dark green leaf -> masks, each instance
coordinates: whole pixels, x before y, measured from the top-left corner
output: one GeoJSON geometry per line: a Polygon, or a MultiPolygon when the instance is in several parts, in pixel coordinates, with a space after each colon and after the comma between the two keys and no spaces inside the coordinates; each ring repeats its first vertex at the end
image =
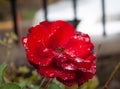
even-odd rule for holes
{"type": "Polygon", "coordinates": [[[4,82],[3,79],[3,73],[7,65],[5,64],[1,64],[0,67],[0,85],[4,82]]]}
{"type": "Polygon", "coordinates": [[[56,80],[56,78],[54,78],[53,81],[53,83],[57,85],[59,88],[60,89],[65,89],[65,86],[63,84],[56,80]]]}
{"type": "Polygon", "coordinates": [[[28,80],[23,80],[23,81],[19,83],[19,86],[23,88],[27,86],[27,84],[28,80]]]}
{"type": "Polygon", "coordinates": [[[60,89],[56,84],[52,83],[48,86],[48,88],[46,89],[60,89]]]}
{"type": "Polygon", "coordinates": [[[21,89],[21,87],[14,83],[9,83],[5,84],[4,83],[1,87],[0,85],[0,89],[21,89]]]}

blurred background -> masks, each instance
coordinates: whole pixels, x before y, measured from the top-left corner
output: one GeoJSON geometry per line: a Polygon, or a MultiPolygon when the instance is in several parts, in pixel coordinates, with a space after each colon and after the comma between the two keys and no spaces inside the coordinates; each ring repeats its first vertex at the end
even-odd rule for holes
{"type": "MultiPolygon", "coordinates": [[[[35,25],[44,20],[53,21],[58,20],[58,19],[67,21],[74,25],[77,31],[80,31],[89,34],[93,43],[95,44],[95,50],[94,50],[97,56],[97,63],[96,61],[97,67],[97,71],[96,75],[97,75],[99,81],[99,85],[96,89],[101,89],[107,80],[117,64],[120,62],[120,4],[120,0],[0,0],[0,65],[8,56],[9,60],[7,61],[14,61],[17,66],[20,65],[26,65],[31,66],[27,63],[23,47],[21,45],[21,37],[27,34],[28,28],[35,25]]],[[[120,68],[111,82],[109,86],[109,89],[120,89],[120,68]]]]}

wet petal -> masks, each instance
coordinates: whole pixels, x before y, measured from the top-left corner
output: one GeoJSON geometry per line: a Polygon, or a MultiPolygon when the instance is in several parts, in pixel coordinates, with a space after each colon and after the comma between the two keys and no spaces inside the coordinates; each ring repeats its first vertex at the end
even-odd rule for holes
{"type": "MultiPolygon", "coordinates": [[[[48,32],[46,30],[39,25],[36,26],[31,28],[30,27],[29,34],[27,34],[27,36],[22,38],[22,43],[25,49],[28,60],[32,65],[36,65],[40,64],[40,57],[42,54],[46,54],[42,52],[44,51],[42,50],[44,50],[48,40],[48,34],[47,36],[48,32]]],[[[50,61],[51,56],[49,56],[50,58],[44,56],[44,60],[45,59],[50,61]]],[[[41,60],[43,59],[42,57],[41,60]]]]}
{"type": "Polygon", "coordinates": [[[37,72],[44,76],[44,77],[51,78],[55,77],[56,75],[56,68],[50,66],[48,67],[40,66],[37,70],[37,72]]]}
{"type": "Polygon", "coordinates": [[[50,38],[48,46],[49,48],[56,49],[58,47],[64,48],[65,44],[68,42],[72,35],[73,37],[74,33],[74,29],[72,25],[63,21],[57,21],[52,24],[52,28],[51,28],[53,31],[53,33],[50,38]]]}
{"type": "Polygon", "coordinates": [[[94,63],[93,64],[93,60],[92,63],[90,60],[86,60],[78,58],[74,58],[76,59],[72,59],[72,63],[73,61],[74,65],[76,65],[76,67],[80,70],[84,72],[90,72],[94,74],[96,71],[96,67],[94,63]]]}
{"type": "Polygon", "coordinates": [[[76,80],[79,86],[86,82],[94,76],[94,74],[89,72],[85,72],[79,71],[75,74],[79,76],[76,77],[76,80]]]}
{"type": "Polygon", "coordinates": [[[58,70],[57,71],[57,76],[55,77],[58,77],[64,80],[70,80],[75,78],[75,71],[70,71],[62,69],[58,70]]]}
{"type": "Polygon", "coordinates": [[[52,30],[51,28],[53,23],[54,22],[44,21],[40,23],[40,26],[46,30],[48,31],[49,35],[50,37],[51,35],[54,31],[56,29],[52,30]]]}
{"type": "Polygon", "coordinates": [[[52,58],[55,56],[53,55],[51,50],[45,48],[44,50],[40,50],[43,49],[39,47],[41,46],[37,47],[36,46],[36,50],[32,51],[28,49],[26,49],[26,54],[29,62],[33,65],[46,66],[47,66],[52,62],[52,58]]]}
{"type": "Polygon", "coordinates": [[[57,77],[57,80],[61,82],[67,86],[69,86],[69,87],[75,84],[76,82],[76,80],[75,79],[69,80],[64,80],[60,78],[57,77]]]}
{"type": "Polygon", "coordinates": [[[70,63],[61,63],[62,68],[66,70],[76,70],[77,68],[74,64],[70,63]]]}
{"type": "Polygon", "coordinates": [[[39,63],[38,57],[37,59],[35,58],[34,57],[33,51],[32,53],[28,48],[26,51],[26,55],[29,62],[31,64],[35,67],[38,67],[39,63]]]}
{"type": "Polygon", "coordinates": [[[38,47],[37,46],[34,53],[34,57],[39,60],[38,63],[40,66],[48,66],[52,61],[53,56],[54,57],[52,50],[50,49],[44,48],[43,50],[41,46],[38,47]]]}
{"type": "Polygon", "coordinates": [[[28,49],[27,44],[28,38],[26,37],[22,37],[21,41],[22,39],[22,43],[25,49],[28,49]]]}
{"type": "Polygon", "coordinates": [[[65,80],[70,80],[74,78],[75,76],[75,72],[73,71],[68,71],[60,68],[53,64],[52,64],[47,67],[42,67],[38,68],[38,73],[42,74],[44,76],[49,78],[53,77],[57,77],[61,78],[65,80]],[[55,68],[55,66],[56,66],[56,67],[55,68]]]}
{"type": "Polygon", "coordinates": [[[96,58],[95,54],[92,54],[90,55],[86,58],[84,59],[87,60],[94,61],[96,58]]]}
{"type": "Polygon", "coordinates": [[[66,54],[70,55],[72,57],[84,58],[88,56],[93,50],[93,45],[90,41],[90,40],[89,36],[81,33],[77,32],[75,36],[73,36],[67,44],[65,48],[65,50],[66,54]]]}

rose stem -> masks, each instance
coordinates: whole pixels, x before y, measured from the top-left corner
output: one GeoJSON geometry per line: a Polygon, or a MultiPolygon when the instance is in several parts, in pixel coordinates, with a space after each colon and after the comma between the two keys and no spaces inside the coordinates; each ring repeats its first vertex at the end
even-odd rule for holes
{"type": "Polygon", "coordinates": [[[108,89],[108,86],[114,77],[117,72],[119,71],[120,67],[120,62],[119,62],[114,69],[109,78],[105,84],[103,88],[104,89],[108,89]]]}
{"type": "Polygon", "coordinates": [[[43,89],[47,89],[47,88],[52,81],[54,79],[49,79],[49,80],[46,85],[43,89]]]}
{"type": "Polygon", "coordinates": [[[47,78],[43,78],[40,84],[39,89],[41,89],[42,86],[46,79],[47,78]]]}

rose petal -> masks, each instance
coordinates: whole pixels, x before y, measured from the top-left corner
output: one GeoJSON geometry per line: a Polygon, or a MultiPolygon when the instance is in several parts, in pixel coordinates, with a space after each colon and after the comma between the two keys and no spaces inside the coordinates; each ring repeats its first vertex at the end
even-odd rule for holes
{"type": "Polygon", "coordinates": [[[53,64],[52,64],[47,67],[42,67],[38,68],[37,72],[38,70],[38,74],[39,73],[46,77],[50,78],[54,77],[58,77],[63,79],[66,80],[70,80],[74,78],[75,76],[75,72],[74,71],[70,71],[64,70],[60,68],[53,64]]]}
{"type": "Polygon", "coordinates": [[[36,47],[36,50],[32,51],[28,49],[26,49],[26,54],[29,62],[34,66],[36,65],[36,66],[40,65],[41,66],[47,66],[52,62],[52,58],[55,56],[53,55],[51,50],[44,48],[46,49],[42,50],[38,47],[36,47]]]}
{"type": "Polygon", "coordinates": [[[94,61],[96,58],[97,57],[93,54],[90,55],[86,58],[84,59],[87,60],[94,61]]]}
{"type": "Polygon", "coordinates": [[[43,64],[44,62],[44,65],[48,65],[49,64],[52,57],[52,53],[50,56],[50,52],[48,53],[47,51],[46,53],[42,51],[44,50],[46,45],[47,45],[48,39],[49,38],[48,35],[48,31],[43,28],[42,26],[38,25],[37,26],[30,28],[29,32],[30,32],[27,36],[22,38],[22,43],[25,49],[28,60],[33,66],[40,64],[43,64]],[[43,56],[44,54],[45,61],[43,61],[43,56]],[[49,53],[49,57],[48,55],[49,53]]]}
{"type": "Polygon", "coordinates": [[[89,72],[85,72],[80,71],[76,72],[76,75],[78,75],[76,78],[77,82],[79,86],[86,82],[94,76],[94,74],[89,72]]]}
{"type": "Polygon", "coordinates": [[[84,58],[88,56],[92,51],[93,49],[93,45],[90,41],[90,40],[89,36],[84,34],[84,36],[82,33],[78,33],[78,31],[75,36],[71,38],[69,42],[67,44],[65,48],[65,50],[66,54],[67,54],[72,57],[84,58]]]}
{"type": "Polygon", "coordinates": [[[39,61],[38,62],[40,66],[47,66],[52,62],[52,58],[55,56],[52,54],[52,50],[46,48],[42,49],[40,48],[42,47],[38,47],[37,49],[37,46],[35,52],[34,56],[37,58],[38,58],[39,61]]]}
{"type": "Polygon", "coordinates": [[[76,70],[77,68],[74,64],[70,63],[61,63],[62,68],[66,70],[76,70]]]}
{"type": "Polygon", "coordinates": [[[60,78],[57,77],[57,80],[61,82],[67,86],[69,86],[69,87],[75,84],[76,82],[76,80],[75,79],[69,80],[64,80],[60,78]]]}
{"type": "Polygon", "coordinates": [[[51,28],[53,31],[53,33],[50,38],[49,42],[48,47],[54,49],[55,51],[57,47],[65,48],[64,47],[67,42],[68,42],[72,35],[73,37],[74,33],[74,29],[72,25],[67,23],[63,21],[57,21],[52,24],[52,28],[51,28]]]}
{"type": "Polygon", "coordinates": [[[58,70],[57,71],[57,76],[55,77],[58,77],[64,80],[70,80],[75,78],[75,71],[70,71],[62,69],[58,70]]]}
{"type": "Polygon", "coordinates": [[[51,35],[52,34],[53,34],[55,29],[51,29],[52,27],[53,22],[45,21],[44,21],[40,23],[40,26],[44,28],[44,29],[48,31],[50,37],[51,35]]]}
{"type": "Polygon", "coordinates": [[[53,67],[46,67],[42,66],[38,68],[37,71],[39,73],[45,77],[48,78],[52,78],[56,76],[56,69],[53,67]]]}
{"type": "Polygon", "coordinates": [[[26,51],[26,55],[29,62],[31,64],[35,67],[38,67],[39,63],[38,57],[36,60],[34,57],[33,51],[32,53],[28,48],[26,51]]]}
{"type": "Polygon", "coordinates": [[[31,33],[30,33],[26,36],[27,40],[28,38],[27,45],[29,49],[33,49],[34,51],[34,47],[35,49],[36,45],[40,45],[43,44],[44,46],[47,45],[48,40],[49,38],[49,34],[47,30],[43,27],[41,25],[37,25],[37,26],[31,28],[31,30],[32,28],[31,33]]]}
{"type": "Polygon", "coordinates": [[[72,63],[73,61],[74,65],[76,65],[76,67],[80,70],[84,72],[90,72],[94,74],[96,71],[96,67],[94,63],[89,60],[79,59],[81,58],[74,58],[76,59],[72,59],[72,63]]]}

